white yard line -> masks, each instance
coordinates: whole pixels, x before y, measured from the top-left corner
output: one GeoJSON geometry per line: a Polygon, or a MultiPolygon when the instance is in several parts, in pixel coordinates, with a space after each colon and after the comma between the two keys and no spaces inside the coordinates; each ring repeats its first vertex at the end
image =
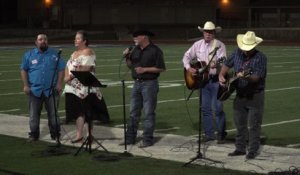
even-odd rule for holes
{"type": "Polygon", "coordinates": [[[0,113],[12,112],[19,111],[21,110],[19,109],[11,109],[7,110],[4,110],[0,111],[0,113]]]}
{"type": "MultiPolygon", "coordinates": [[[[299,89],[300,87],[288,87],[286,88],[270,89],[264,90],[267,92],[281,91],[286,90],[290,90],[299,89]]],[[[158,103],[173,102],[186,100],[182,98],[178,99],[174,99],[166,100],[158,101],[158,103]]],[[[18,95],[21,95],[25,93],[23,92],[18,92],[14,93],[8,93],[0,94],[0,96],[18,95]]],[[[120,105],[114,105],[111,107],[118,107],[122,105],[120,105]]],[[[189,98],[192,99],[197,99],[197,97],[195,98],[189,98]]],[[[180,81],[179,79],[178,81],[180,81]]]]}
{"type": "Polygon", "coordinates": [[[292,148],[299,147],[300,145],[300,143],[296,143],[298,144],[291,144],[287,145],[287,147],[292,148]]]}
{"type": "Polygon", "coordinates": [[[20,95],[25,93],[23,92],[17,92],[15,93],[8,93],[0,94],[0,96],[4,96],[15,95],[20,95]]]}
{"type": "Polygon", "coordinates": [[[0,80],[0,82],[15,81],[20,81],[22,79],[8,79],[4,80],[0,80]]]}
{"type": "MultiPolygon", "coordinates": [[[[300,119],[292,119],[294,120],[289,120],[277,122],[265,124],[262,125],[262,127],[266,127],[271,126],[281,125],[285,124],[292,123],[300,122],[300,119]]],[[[237,130],[235,129],[232,129],[228,130],[225,131],[229,132],[233,132],[237,130]]]]}

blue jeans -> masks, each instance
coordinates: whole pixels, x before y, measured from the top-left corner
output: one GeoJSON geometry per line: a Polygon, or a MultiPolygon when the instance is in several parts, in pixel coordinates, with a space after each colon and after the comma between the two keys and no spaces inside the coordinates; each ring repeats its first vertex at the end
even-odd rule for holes
{"type": "Polygon", "coordinates": [[[145,117],[144,121],[143,140],[144,143],[148,143],[152,144],[153,142],[153,136],[155,124],[155,115],[156,117],[155,111],[157,103],[157,96],[159,89],[158,80],[148,80],[144,81],[135,81],[131,94],[131,99],[130,104],[131,102],[130,111],[130,116],[127,128],[127,138],[128,142],[134,143],[136,138],[137,134],[138,127],[141,115],[141,111],[143,108],[145,117]]]}
{"type": "Polygon", "coordinates": [[[223,103],[217,99],[217,94],[219,86],[219,83],[215,81],[211,80],[209,80],[209,82],[201,89],[202,95],[202,109],[202,124],[204,131],[205,136],[208,138],[215,138],[215,133],[214,135],[215,130],[217,131],[219,140],[220,139],[224,139],[226,135],[227,134],[225,130],[226,128],[226,123],[225,114],[223,110],[223,103]]]}
{"type": "MultiPolygon", "coordinates": [[[[48,120],[48,124],[51,136],[51,137],[56,138],[58,133],[58,138],[60,135],[60,125],[59,118],[56,112],[56,114],[55,115],[54,101],[53,96],[47,97],[43,96],[39,97],[34,96],[31,92],[29,98],[29,108],[30,116],[29,123],[30,129],[29,136],[35,138],[39,138],[40,132],[39,123],[40,125],[40,117],[43,106],[44,103],[45,107],[45,108],[47,112],[48,120]],[[55,117],[57,116],[57,123],[58,125],[56,127],[56,121],[55,117]]],[[[59,99],[59,95],[57,94],[55,95],[56,105],[56,109],[58,109],[59,99]]]]}

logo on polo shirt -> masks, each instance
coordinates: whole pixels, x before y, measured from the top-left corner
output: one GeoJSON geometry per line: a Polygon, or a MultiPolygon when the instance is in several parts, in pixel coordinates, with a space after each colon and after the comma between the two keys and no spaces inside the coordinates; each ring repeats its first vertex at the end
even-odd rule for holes
{"type": "Polygon", "coordinates": [[[35,59],[31,61],[32,63],[33,64],[37,64],[39,62],[37,61],[39,60],[35,59]]]}

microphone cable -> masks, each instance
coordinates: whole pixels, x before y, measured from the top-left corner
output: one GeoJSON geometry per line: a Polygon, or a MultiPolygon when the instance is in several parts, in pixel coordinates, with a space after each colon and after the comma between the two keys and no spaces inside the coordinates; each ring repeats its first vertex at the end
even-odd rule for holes
{"type": "MultiPolygon", "coordinates": [[[[124,59],[125,61],[124,65],[125,64],[127,67],[126,61],[126,57],[124,56],[122,56],[122,58],[119,63],[118,74],[120,80],[124,80],[126,76],[130,70],[130,69],[128,66],[127,69],[121,77],[121,68],[123,64],[124,59]]],[[[132,47],[131,45],[129,48],[128,46],[129,52],[132,52],[134,49],[133,45],[132,47]]],[[[132,53],[128,53],[130,54],[132,53]]]]}
{"type": "Polygon", "coordinates": [[[195,123],[191,117],[191,113],[190,112],[188,103],[189,99],[187,99],[186,88],[185,84],[183,87],[183,88],[185,103],[186,110],[190,123],[192,129],[197,130],[196,125],[195,127],[195,123]]]}

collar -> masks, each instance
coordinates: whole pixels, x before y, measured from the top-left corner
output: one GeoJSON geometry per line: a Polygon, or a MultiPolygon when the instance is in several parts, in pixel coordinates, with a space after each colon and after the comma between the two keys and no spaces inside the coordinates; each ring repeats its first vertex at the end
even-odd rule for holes
{"type": "Polygon", "coordinates": [[[48,53],[49,49],[49,46],[48,49],[46,51],[42,52],[37,48],[34,48],[34,52],[35,54],[42,53],[48,53]]]}

